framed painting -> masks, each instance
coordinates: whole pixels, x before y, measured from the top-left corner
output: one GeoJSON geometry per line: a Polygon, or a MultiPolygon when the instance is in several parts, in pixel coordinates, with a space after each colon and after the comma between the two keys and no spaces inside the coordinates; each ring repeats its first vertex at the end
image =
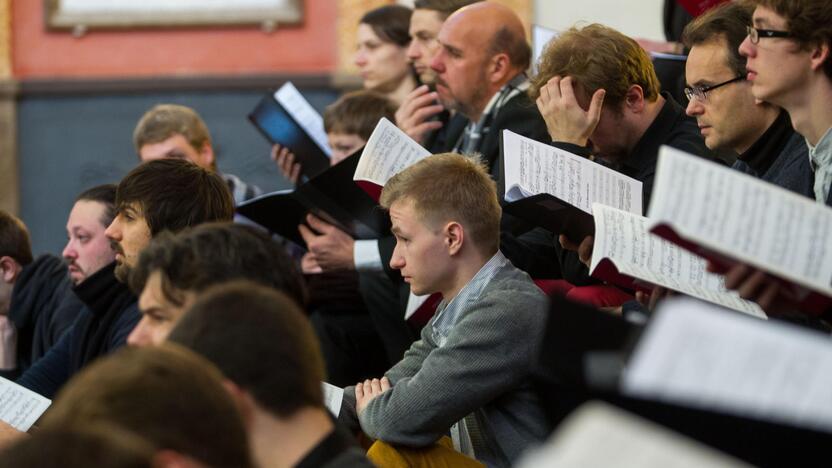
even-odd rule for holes
{"type": "Polygon", "coordinates": [[[51,29],[82,30],[95,29],[144,28],[166,28],[177,27],[258,25],[266,29],[274,29],[279,24],[299,23],[303,19],[302,0],[100,0],[44,0],[47,26],[51,29]]]}

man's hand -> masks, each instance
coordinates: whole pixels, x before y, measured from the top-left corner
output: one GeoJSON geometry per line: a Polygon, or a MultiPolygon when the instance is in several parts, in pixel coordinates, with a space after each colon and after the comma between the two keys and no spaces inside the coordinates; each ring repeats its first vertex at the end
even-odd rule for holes
{"type": "Polygon", "coordinates": [[[564,142],[582,146],[586,146],[599,121],[603,102],[606,90],[600,89],[593,94],[588,110],[584,110],[579,104],[574,93],[573,81],[571,77],[553,76],[540,90],[540,95],[536,102],[538,108],[546,123],[549,134],[553,141],[564,142]]]}
{"type": "Polygon", "coordinates": [[[296,184],[299,178],[301,167],[300,163],[295,162],[295,158],[294,154],[290,152],[288,148],[275,144],[271,150],[271,159],[276,162],[277,165],[283,176],[293,184],[296,184]]]}
{"type": "Polygon", "coordinates": [[[428,120],[441,112],[445,109],[438,101],[438,93],[430,91],[427,85],[422,85],[409,93],[405,98],[395,114],[396,125],[409,136],[416,141],[422,144],[426,135],[431,131],[438,129],[442,127],[442,122],[428,120]]]}
{"type": "Polygon", "coordinates": [[[22,438],[28,436],[28,434],[24,432],[19,431],[10,425],[0,420],[0,449],[4,449],[10,446],[22,438]]]}
{"type": "MultiPolygon", "coordinates": [[[[736,290],[741,297],[756,303],[766,312],[781,315],[788,315],[799,312],[800,305],[786,297],[782,293],[781,284],[762,271],[745,264],[738,264],[731,267],[724,275],[725,287],[730,290],[736,290]]],[[[716,272],[717,266],[709,262],[708,271],[716,272]]]]}
{"type": "Polygon", "coordinates": [[[559,244],[566,250],[574,251],[578,253],[579,260],[588,267],[590,266],[591,262],[594,244],[594,236],[586,236],[579,244],[572,241],[565,235],[561,234],[559,237],[559,244]]]}
{"type": "Polygon", "coordinates": [[[362,384],[362,382],[357,383],[355,387],[356,403],[356,412],[360,415],[371,401],[391,388],[390,382],[385,376],[380,379],[365,380],[362,384]]]}
{"type": "Polygon", "coordinates": [[[312,255],[322,271],[327,271],[349,269],[354,269],[354,240],[345,232],[313,215],[309,214],[306,221],[312,229],[304,225],[299,225],[299,231],[312,255]]]}
{"type": "Polygon", "coordinates": [[[316,257],[311,252],[307,252],[301,259],[301,269],[302,273],[307,274],[318,274],[323,273],[323,270],[318,263],[316,257]]]}
{"type": "Polygon", "coordinates": [[[654,312],[659,302],[665,298],[672,297],[675,293],[670,290],[660,286],[654,286],[651,292],[647,293],[642,291],[638,291],[635,293],[635,297],[638,302],[650,312],[654,312]]]}

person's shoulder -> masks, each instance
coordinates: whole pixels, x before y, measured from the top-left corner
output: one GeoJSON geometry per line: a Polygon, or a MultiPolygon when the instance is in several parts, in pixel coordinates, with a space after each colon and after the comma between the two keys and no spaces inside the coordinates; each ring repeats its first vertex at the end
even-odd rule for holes
{"type": "Polygon", "coordinates": [[[512,310],[522,310],[526,312],[535,313],[548,307],[548,299],[541,289],[537,286],[527,273],[513,266],[512,264],[503,269],[494,277],[481,297],[482,300],[499,308],[508,308],[512,310]]]}

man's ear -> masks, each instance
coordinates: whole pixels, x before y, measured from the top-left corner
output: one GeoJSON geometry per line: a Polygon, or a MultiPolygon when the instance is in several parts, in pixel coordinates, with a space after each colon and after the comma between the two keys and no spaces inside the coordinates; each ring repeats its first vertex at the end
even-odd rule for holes
{"type": "Polygon", "coordinates": [[[641,113],[644,109],[645,103],[644,92],[640,85],[633,84],[628,88],[624,104],[632,113],[641,113]]]}
{"type": "Polygon", "coordinates": [[[491,57],[487,75],[489,80],[494,83],[504,82],[511,70],[511,62],[509,56],[504,53],[499,53],[491,57]]]}
{"type": "Polygon", "coordinates": [[[464,242],[464,230],[462,225],[457,222],[449,222],[445,227],[445,240],[448,252],[452,256],[457,254],[461,249],[464,242]]]}
{"type": "Polygon", "coordinates": [[[202,147],[199,151],[200,162],[200,166],[207,168],[215,168],[215,156],[212,145],[210,141],[206,141],[202,146],[202,147]]]}
{"type": "Polygon", "coordinates": [[[10,284],[14,282],[21,271],[22,267],[15,259],[9,256],[2,256],[0,259],[0,275],[4,283],[10,284]]]}
{"type": "Polygon", "coordinates": [[[223,386],[229,394],[237,407],[247,427],[252,420],[255,409],[255,403],[250,394],[229,379],[223,379],[223,386]]]}
{"type": "Polygon", "coordinates": [[[814,47],[812,51],[811,58],[811,64],[812,70],[817,70],[823,67],[826,61],[830,60],[830,44],[826,43],[823,43],[819,45],[814,47]]]}

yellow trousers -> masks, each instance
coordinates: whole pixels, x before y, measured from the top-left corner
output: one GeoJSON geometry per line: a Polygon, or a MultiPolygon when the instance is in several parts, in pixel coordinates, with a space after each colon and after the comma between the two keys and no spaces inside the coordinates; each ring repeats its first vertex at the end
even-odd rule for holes
{"type": "Polygon", "coordinates": [[[375,441],[366,454],[372,463],[381,468],[483,468],[485,465],[476,460],[454,450],[450,437],[444,437],[432,446],[421,448],[415,448],[391,445],[381,441],[375,441]]]}

